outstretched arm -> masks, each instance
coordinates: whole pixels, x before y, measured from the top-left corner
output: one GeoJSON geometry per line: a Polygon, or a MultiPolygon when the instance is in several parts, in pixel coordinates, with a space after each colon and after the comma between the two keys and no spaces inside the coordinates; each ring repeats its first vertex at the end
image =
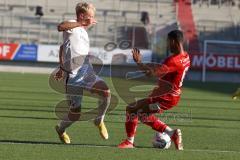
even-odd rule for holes
{"type": "Polygon", "coordinates": [[[171,67],[170,67],[166,64],[149,63],[146,64],[142,63],[141,59],[141,55],[139,49],[135,48],[132,51],[134,61],[135,61],[139,68],[141,70],[148,76],[152,76],[161,77],[165,75],[167,73],[175,71],[176,70],[172,70],[171,67]]]}
{"type": "Polygon", "coordinates": [[[57,28],[59,32],[65,31],[68,30],[81,26],[82,25],[78,22],[73,22],[65,21],[61,23],[60,23],[57,28]]]}
{"type": "Polygon", "coordinates": [[[143,64],[141,59],[141,55],[139,49],[135,48],[133,48],[132,52],[134,61],[135,61],[138,66],[140,70],[144,71],[147,76],[151,76],[155,75],[155,68],[154,64],[143,64]]]}

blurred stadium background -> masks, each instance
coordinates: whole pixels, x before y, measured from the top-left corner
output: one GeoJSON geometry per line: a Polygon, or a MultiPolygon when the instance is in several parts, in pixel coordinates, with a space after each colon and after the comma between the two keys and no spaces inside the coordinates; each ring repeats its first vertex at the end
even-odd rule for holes
{"type": "MultiPolygon", "coordinates": [[[[231,94],[239,87],[240,77],[240,0],[85,0],[92,3],[97,7],[96,17],[99,23],[88,31],[91,44],[90,53],[100,58],[103,62],[104,66],[101,73],[111,89],[112,94],[119,97],[119,102],[117,108],[106,116],[106,123],[109,129],[110,137],[109,141],[101,141],[96,130],[90,122],[79,122],[68,130],[73,139],[73,145],[67,146],[61,146],[53,127],[58,121],[54,111],[54,106],[65,97],[62,93],[57,93],[48,86],[49,75],[58,65],[58,52],[59,46],[62,42],[62,33],[57,32],[57,25],[63,21],[75,18],[75,5],[82,0],[0,0],[0,123],[0,159],[82,159],[147,159],[160,159],[192,159],[239,159],[239,148],[240,144],[239,125],[240,120],[239,101],[232,101],[231,94]],[[132,101],[133,91],[150,90],[148,85],[154,85],[153,81],[126,81],[125,74],[129,71],[136,70],[136,66],[132,62],[130,51],[132,47],[139,47],[144,54],[143,61],[160,62],[169,54],[166,47],[166,36],[169,31],[178,28],[184,32],[186,40],[185,46],[190,55],[192,63],[191,69],[187,76],[184,85],[182,98],[179,106],[161,116],[166,119],[170,126],[182,128],[185,151],[176,153],[173,147],[169,150],[162,152],[152,149],[151,140],[154,132],[143,125],[139,125],[139,134],[136,138],[137,146],[142,149],[119,151],[116,146],[124,136],[124,126],[126,101],[132,101]],[[142,83],[142,88],[127,88],[142,83]]],[[[85,100],[83,106],[83,112],[94,106],[91,98],[85,100]]],[[[93,65],[99,68],[103,66],[97,63],[93,65]]]]}
{"type": "MultiPolygon", "coordinates": [[[[192,58],[192,69],[188,77],[190,80],[231,81],[236,82],[240,80],[239,76],[236,72],[240,70],[240,62],[239,58],[240,44],[240,4],[239,0],[182,0],[176,1],[166,0],[93,0],[91,2],[97,6],[96,16],[98,21],[97,25],[89,30],[89,34],[91,41],[91,52],[98,56],[105,55],[101,57],[105,64],[116,64],[120,65],[130,58],[126,54],[130,51],[116,50],[108,54],[104,47],[130,48],[134,46],[149,51],[146,58],[147,61],[160,62],[167,55],[166,42],[166,35],[171,29],[179,28],[183,30],[186,38],[186,47],[192,58]],[[206,40],[214,40],[210,43],[206,43],[206,40]],[[108,43],[113,42],[116,46],[108,43]],[[204,58],[206,63],[202,62],[204,58]],[[216,40],[221,42],[215,43],[216,40]],[[203,55],[206,51],[206,56],[203,55]]],[[[63,21],[75,18],[75,6],[78,0],[64,0],[60,3],[56,0],[1,0],[0,5],[0,44],[2,52],[1,60],[12,60],[15,62],[2,62],[3,67],[7,67],[11,69],[11,65],[26,65],[44,67],[45,70],[35,69],[34,71],[51,72],[45,67],[55,67],[54,63],[35,63],[36,61],[41,62],[57,62],[58,50],[58,46],[62,41],[62,34],[57,31],[56,26],[63,21]],[[3,47],[8,44],[10,45],[9,53],[5,53],[7,49],[3,47]],[[13,56],[12,53],[20,48],[17,52],[24,52],[13,56]],[[21,47],[13,44],[21,44],[21,47]],[[25,63],[29,61],[32,63],[25,63]]],[[[107,71],[103,74],[108,75],[107,71]]],[[[119,68],[115,66],[116,71],[119,68]]]]}

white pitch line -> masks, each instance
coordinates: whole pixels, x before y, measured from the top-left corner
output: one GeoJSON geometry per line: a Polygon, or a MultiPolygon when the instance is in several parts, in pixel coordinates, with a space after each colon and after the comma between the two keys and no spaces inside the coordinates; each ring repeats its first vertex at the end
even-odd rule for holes
{"type": "MultiPolygon", "coordinates": [[[[223,150],[214,150],[198,149],[184,149],[183,152],[202,152],[219,153],[235,153],[240,154],[240,151],[223,150]]],[[[117,148],[117,144],[116,147],[105,145],[99,145],[83,144],[71,144],[69,145],[64,145],[67,147],[68,146],[76,146],[88,148],[117,148]]],[[[50,144],[40,143],[32,143],[16,142],[0,142],[0,144],[13,145],[19,144],[36,145],[63,145],[65,144],[59,144],[61,143],[57,144],[58,143],[54,144],[54,143],[52,144],[48,143],[50,144]]],[[[137,147],[135,148],[138,149],[150,149],[152,148],[137,147]]]]}

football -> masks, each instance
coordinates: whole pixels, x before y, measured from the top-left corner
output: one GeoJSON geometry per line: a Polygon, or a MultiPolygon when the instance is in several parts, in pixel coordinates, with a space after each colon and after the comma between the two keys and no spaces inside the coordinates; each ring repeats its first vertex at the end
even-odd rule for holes
{"type": "Polygon", "coordinates": [[[160,132],[156,132],[153,138],[153,139],[152,143],[154,148],[165,149],[166,149],[170,148],[171,144],[171,139],[165,132],[161,133],[160,132]]]}

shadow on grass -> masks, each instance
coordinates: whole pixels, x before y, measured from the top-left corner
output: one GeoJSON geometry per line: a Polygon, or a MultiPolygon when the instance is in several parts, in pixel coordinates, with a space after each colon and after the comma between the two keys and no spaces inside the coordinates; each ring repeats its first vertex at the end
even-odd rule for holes
{"type": "MultiPolygon", "coordinates": [[[[6,115],[1,115],[0,118],[8,118],[23,119],[28,119],[43,120],[60,120],[57,118],[45,117],[41,117],[25,116],[14,116],[8,115],[4,116],[6,115]]],[[[240,121],[240,119],[232,118],[228,118],[218,117],[220,118],[214,117],[191,117],[191,120],[205,120],[220,121],[236,121],[236,122],[240,121]]],[[[113,121],[107,121],[105,122],[112,123],[124,123],[124,120],[123,122],[113,121]]],[[[113,113],[112,115],[124,115],[122,114],[117,114],[113,113]]],[[[111,116],[111,113],[110,114],[111,116]]],[[[161,117],[160,118],[161,120],[161,117]]]]}
{"type": "Polygon", "coordinates": [[[110,145],[112,144],[108,145],[103,144],[99,145],[97,144],[79,143],[67,144],[67,145],[60,142],[54,142],[38,141],[33,141],[29,140],[31,141],[25,140],[0,140],[0,145],[1,143],[14,144],[30,144],[43,145],[41,144],[48,145],[57,145],[72,146],[76,146],[91,147],[115,147],[118,145],[110,145]]]}
{"type": "MultiPolygon", "coordinates": [[[[226,127],[211,125],[193,125],[191,121],[196,120],[210,120],[223,121],[236,122],[240,122],[240,119],[232,119],[220,118],[216,118],[198,117],[192,117],[192,119],[188,121],[188,124],[180,124],[183,122],[178,122],[172,121],[168,123],[166,123],[170,126],[182,127],[193,128],[205,128],[222,129],[228,129],[239,130],[240,128],[238,127],[226,127]]],[[[50,118],[42,117],[18,116],[0,116],[0,118],[5,118],[22,119],[39,120],[59,120],[56,118],[50,118]]],[[[111,121],[105,120],[106,123],[113,124],[120,124],[124,125],[124,122],[126,121],[111,121]]],[[[79,122],[81,122],[80,120],[79,122]]]]}
{"type": "MultiPolygon", "coordinates": [[[[68,144],[64,144],[60,142],[53,142],[39,141],[35,141],[19,140],[0,140],[0,145],[1,143],[6,144],[24,144],[33,145],[31,144],[36,145],[51,145],[68,146],[76,146],[88,148],[114,148],[118,149],[117,146],[117,144],[99,144],[83,143],[78,143],[68,144]]],[[[153,147],[149,146],[138,146],[135,148],[145,149],[143,148],[147,149],[151,149],[149,148],[153,149],[153,147]]]]}

